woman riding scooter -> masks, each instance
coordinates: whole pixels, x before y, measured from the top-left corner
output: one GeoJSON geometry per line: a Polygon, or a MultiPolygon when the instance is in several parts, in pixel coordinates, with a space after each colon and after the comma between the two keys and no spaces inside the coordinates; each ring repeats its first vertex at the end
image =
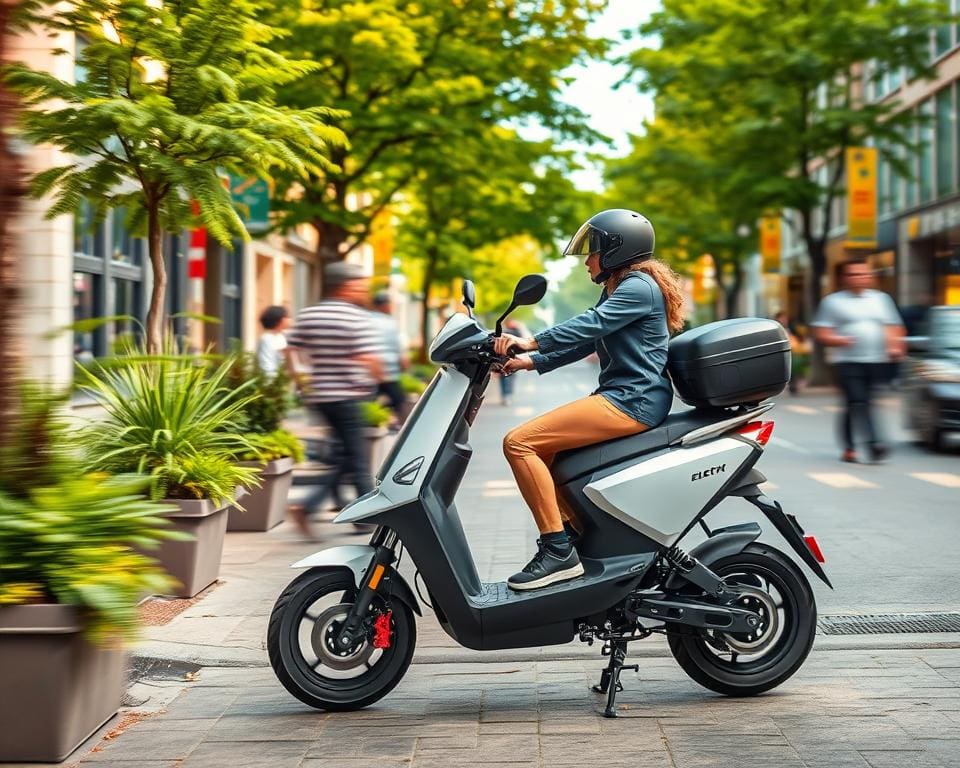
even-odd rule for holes
{"type": "Polygon", "coordinates": [[[600,360],[599,388],[589,396],[557,408],[514,429],[504,438],[504,450],[522,495],[532,512],[540,533],[537,555],[507,582],[514,590],[532,590],[577,577],[584,572],[561,513],[549,468],[556,453],[638,433],[660,425],[670,410],[674,391],[667,375],[669,333],[682,329],[684,299],[678,276],[666,264],[653,259],[655,235],[651,223],[640,214],[623,208],[599,212],[582,225],[566,247],[564,255],[583,256],[592,281],[605,287],[596,306],[535,336],[524,338],[505,334],[494,341],[497,355],[524,352],[503,364],[504,376],[523,369],[543,374],[597,352],[600,360]]]}

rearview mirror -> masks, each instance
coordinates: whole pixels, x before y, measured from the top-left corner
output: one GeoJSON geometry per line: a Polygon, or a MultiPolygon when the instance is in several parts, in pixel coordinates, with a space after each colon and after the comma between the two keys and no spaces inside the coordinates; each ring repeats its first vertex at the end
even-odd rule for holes
{"type": "Polygon", "coordinates": [[[469,317],[473,317],[473,310],[476,304],[476,296],[475,287],[472,281],[468,280],[464,280],[462,288],[462,302],[467,308],[469,317]]]}
{"type": "Polygon", "coordinates": [[[543,298],[547,289],[547,280],[541,275],[532,274],[522,277],[516,285],[513,298],[509,307],[496,321],[495,335],[499,337],[502,333],[502,321],[515,309],[519,306],[536,304],[543,298]]]}
{"type": "Polygon", "coordinates": [[[532,274],[522,277],[518,282],[515,288],[512,307],[537,304],[544,296],[547,289],[547,280],[541,275],[532,274]]]}

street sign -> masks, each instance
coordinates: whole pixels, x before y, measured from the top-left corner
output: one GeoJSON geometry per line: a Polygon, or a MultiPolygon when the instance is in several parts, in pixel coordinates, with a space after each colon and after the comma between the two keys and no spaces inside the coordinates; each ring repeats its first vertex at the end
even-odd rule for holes
{"type": "Polygon", "coordinates": [[[847,147],[846,152],[847,190],[848,199],[847,212],[847,234],[845,248],[875,248],[877,244],[877,150],[871,147],[847,147]]]}
{"type": "Polygon", "coordinates": [[[781,239],[781,219],[779,213],[772,215],[767,215],[761,218],[759,227],[760,241],[760,251],[762,258],[762,269],[764,273],[779,272],[782,246],[781,239]]]}
{"type": "Polygon", "coordinates": [[[269,228],[270,196],[270,189],[267,182],[258,178],[244,178],[230,175],[230,187],[231,197],[248,231],[252,233],[265,231],[269,228]]]}

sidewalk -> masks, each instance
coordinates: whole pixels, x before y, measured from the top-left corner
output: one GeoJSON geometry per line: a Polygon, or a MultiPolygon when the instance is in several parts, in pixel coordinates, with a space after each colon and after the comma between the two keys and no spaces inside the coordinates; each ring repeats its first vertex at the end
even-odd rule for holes
{"type": "MultiPolygon", "coordinates": [[[[133,649],[134,678],[124,710],[72,757],[68,764],[123,768],[242,768],[249,766],[280,768],[453,768],[470,765],[552,768],[595,762],[617,766],[808,766],[815,767],[960,766],[960,635],[821,636],[803,668],[778,690],[754,699],[726,699],[701,688],[686,677],[659,637],[633,644],[629,656],[640,664],[640,673],[624,673],[620,720],[603,720],[601,698],[589,691],[605,662],[597,644],[485,653],[461,649],[441,630],[427,606],[418,624],[418,648],[407,676],[391,694],[366,711],[339,714],[313,711],[282,689],[268,665],[265,648],[266,625],[274,600],[296,573],[289,565],[319,548],[366,541],[349,526],[331,526],[328,514],[317,528],[323,543],[304,542],[288,522],[267,533],[228,533],[220,583],[164,625],[145,627],[143,641],[133,649]]],[[[534,392],[521,385],[517,408],[497,410],[495,394],[485,426],[474,435],[475,456],[460,491],[464,526],[483,580],[503,580],[532,554],[534,531],[496,444],[511,425],[582,389],[580,381],[560,378],[550,390],[534,392]]],[[[400,570],[412,585],[413,567],[407,555],[400,570]]],[[[169,606],[153,603],[158,613],[169,606]]]]}

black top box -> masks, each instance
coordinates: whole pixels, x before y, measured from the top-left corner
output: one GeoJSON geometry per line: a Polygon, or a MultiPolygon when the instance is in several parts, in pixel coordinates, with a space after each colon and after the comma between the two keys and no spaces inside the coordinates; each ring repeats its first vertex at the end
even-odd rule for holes
{"type": "Polygon", "coordinates": [[[762,318],[738,318],[711,323],[686,332],[673,339],[669,348],[668,368],[678,396],[687,404],[701,408],[719,408],[758,403],[783,391],[790,379],[791,362],[790,343],[785,331],[778,322],[762,318]]]}

